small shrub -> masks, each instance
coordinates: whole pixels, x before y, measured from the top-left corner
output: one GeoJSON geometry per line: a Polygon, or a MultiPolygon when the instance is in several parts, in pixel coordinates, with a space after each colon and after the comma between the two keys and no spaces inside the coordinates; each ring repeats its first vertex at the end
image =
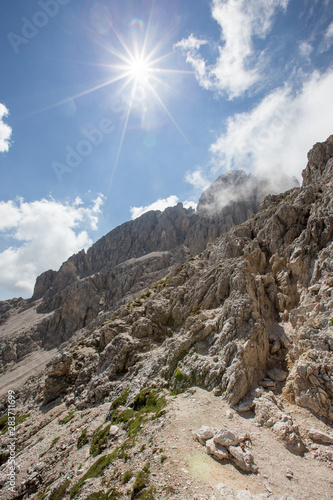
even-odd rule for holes
{"type": "Polygon", "coordinates": [[[167,456],[165,455],[161,455],[160,460],[162,464],[167,460],[167,456]]]}
{"type": "Polygon", "coordinates": [[[174,372],[174,377],[175,377],[177,381],[181,382],[183,379],[184,378],[182,373],[180,369],[177,367],[174,372]]]}

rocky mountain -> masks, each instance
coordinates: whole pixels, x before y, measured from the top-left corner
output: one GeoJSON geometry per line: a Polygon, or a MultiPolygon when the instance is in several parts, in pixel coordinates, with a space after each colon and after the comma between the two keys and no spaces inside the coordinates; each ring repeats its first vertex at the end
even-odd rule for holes
{"type": "MultiPolygon", "coordinates": [[[[49,270],[37,278],[33,295],[30,300],[16,299],[10,301],[0,302],[0,327],[13,314],[24,312],[26,327],[28,311],[34,311],[32,325],[24,328],[15,335],[10,327],[11,336],[0,336],[0,342],[2,354],[0,362],[0,373],[39,347],[49,349],[60,345],[80,329],[88,325],[104,312],[111,311],[121,304],[127,303],[189,258],[201,252],[219,236],[234,226],[243,222],[251,215],[257,212],[264,194],[257,179],[240,170],[220,176],[203,194],[199,201],[197,211],[185,209],[181,203],[174,207],[167,208],[164,212],[154,211],[146,213],[139,218],[121,225],[96,242],[87,252],[83,250],[69,258],[58,271],[49,270]],[[237,201],[230,198],[230,192],[238,194],[237,201]]],[[[8,332],[8,324],[2,330],[8,332]]]]}
{"type": "Polygon", "coordinates": [[[73,256],[57,272],[49,271],[38,277],[32,299],[1,302],[2,389],[14,388],[17,416],[16,437],[17,468],[15,493],[9,491],[6,475],[9,459],[8,395],[1,398],[3,443],[0,485],[6,498],[67,498],[216,499],[325,499],[331,496],[333,480],[333,322],[332,317],[333,295],[332,253],[333,245],[333,135],[323,143],[317,143],[309,153],[302,186],[263,198],[266,187],[254,178],[238,171],[221,177],[202,195],[196,213],[179,205],[161,212],[151,212],[110,232],[87,251],[73,256]],[[16,368],[27,363],[26,353],[35,354],[33,375],[21,386],[16,368]],[[46,369],[44,353],[51,353],[46,369]],[[57,353],[49,349],[59,347],[57,353]]]}

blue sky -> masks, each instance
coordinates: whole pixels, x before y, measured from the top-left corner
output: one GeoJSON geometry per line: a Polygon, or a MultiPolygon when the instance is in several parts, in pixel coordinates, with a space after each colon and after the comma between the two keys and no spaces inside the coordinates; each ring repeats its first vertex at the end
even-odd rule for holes
{"type": "Polygon", "coordinates": [[[52,0],[16,0],[0,4],[0,58],[1,64],[0,93],[0,300],[16,296],[30,297],[36,276],[49,268],[57,269],[71,254],[89,246],[109,230],[149,209],[162,209],[179,201],[194,206],[203,189],[219,175],[231,168],[242,168],[270,180],[273,189],[278,189],[284,173],[299,178],[306,163],[306,153],[315,142],[325,140],[333,131],[333,77],[332,58],[333,36],[333,3],[328,0],[52,0]]]}

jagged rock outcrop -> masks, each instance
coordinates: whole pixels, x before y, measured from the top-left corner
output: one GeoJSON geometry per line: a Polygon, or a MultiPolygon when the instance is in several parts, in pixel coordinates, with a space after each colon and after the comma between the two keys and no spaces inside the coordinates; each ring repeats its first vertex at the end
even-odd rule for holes
{"type": "Polygon", "coordinates": [[[286,397],[332,420],[332,357],[331,292],[332,288],[330,260],[333,230],[332,217],[332,184],[327,180],[332,169],[332,159],[327,160],[331,150],[332,136],[324,145],[316,146],[310,154],[302,188],[296,188],[283,194],[267,197],[259,213],[221,237],[200,256],[193,258],[173,271],[166,280],[157,285],[135,302],[117,310],[115,318],[93,333],[95,345],[100,352],[98,367],[87,387],[75,386],[76,397],[90,404],[98,401],[101,385],[105,387],[105,394],[111,390],[119,376],[123,377],[124,383],[139,387],[156,378],[175,388],[198,385],[212,389],[217,386],[233,406],[273,368],[280,368],[288,374],[285,390],[286,397]],[[103,330],[111,329],[107,346],[103,330]]]}

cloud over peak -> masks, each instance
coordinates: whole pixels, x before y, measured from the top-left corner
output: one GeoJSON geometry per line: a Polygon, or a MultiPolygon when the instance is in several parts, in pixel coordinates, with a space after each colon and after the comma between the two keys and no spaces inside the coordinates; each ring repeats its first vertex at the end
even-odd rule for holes
{"type": "Polygon", "coordinates": [[[331,90],[333,86],[333,70],[329,70],[323,74],[316,70],[305,79],[301,88],[296,92],[288,85],[276,89],[271,92],[255,107],[251,111],[237,114],[228,119],[226,133],[221,135],[211,147],[215,172],[232,168],[241,168],[271,180],[274,184],[279,177],[286,175],[295,176],[300,179],[301,171],[306,167],[306,154],[315,142],[326,140],[332,132],[332,125],[333,103],[331,97],[331,90]]]}

